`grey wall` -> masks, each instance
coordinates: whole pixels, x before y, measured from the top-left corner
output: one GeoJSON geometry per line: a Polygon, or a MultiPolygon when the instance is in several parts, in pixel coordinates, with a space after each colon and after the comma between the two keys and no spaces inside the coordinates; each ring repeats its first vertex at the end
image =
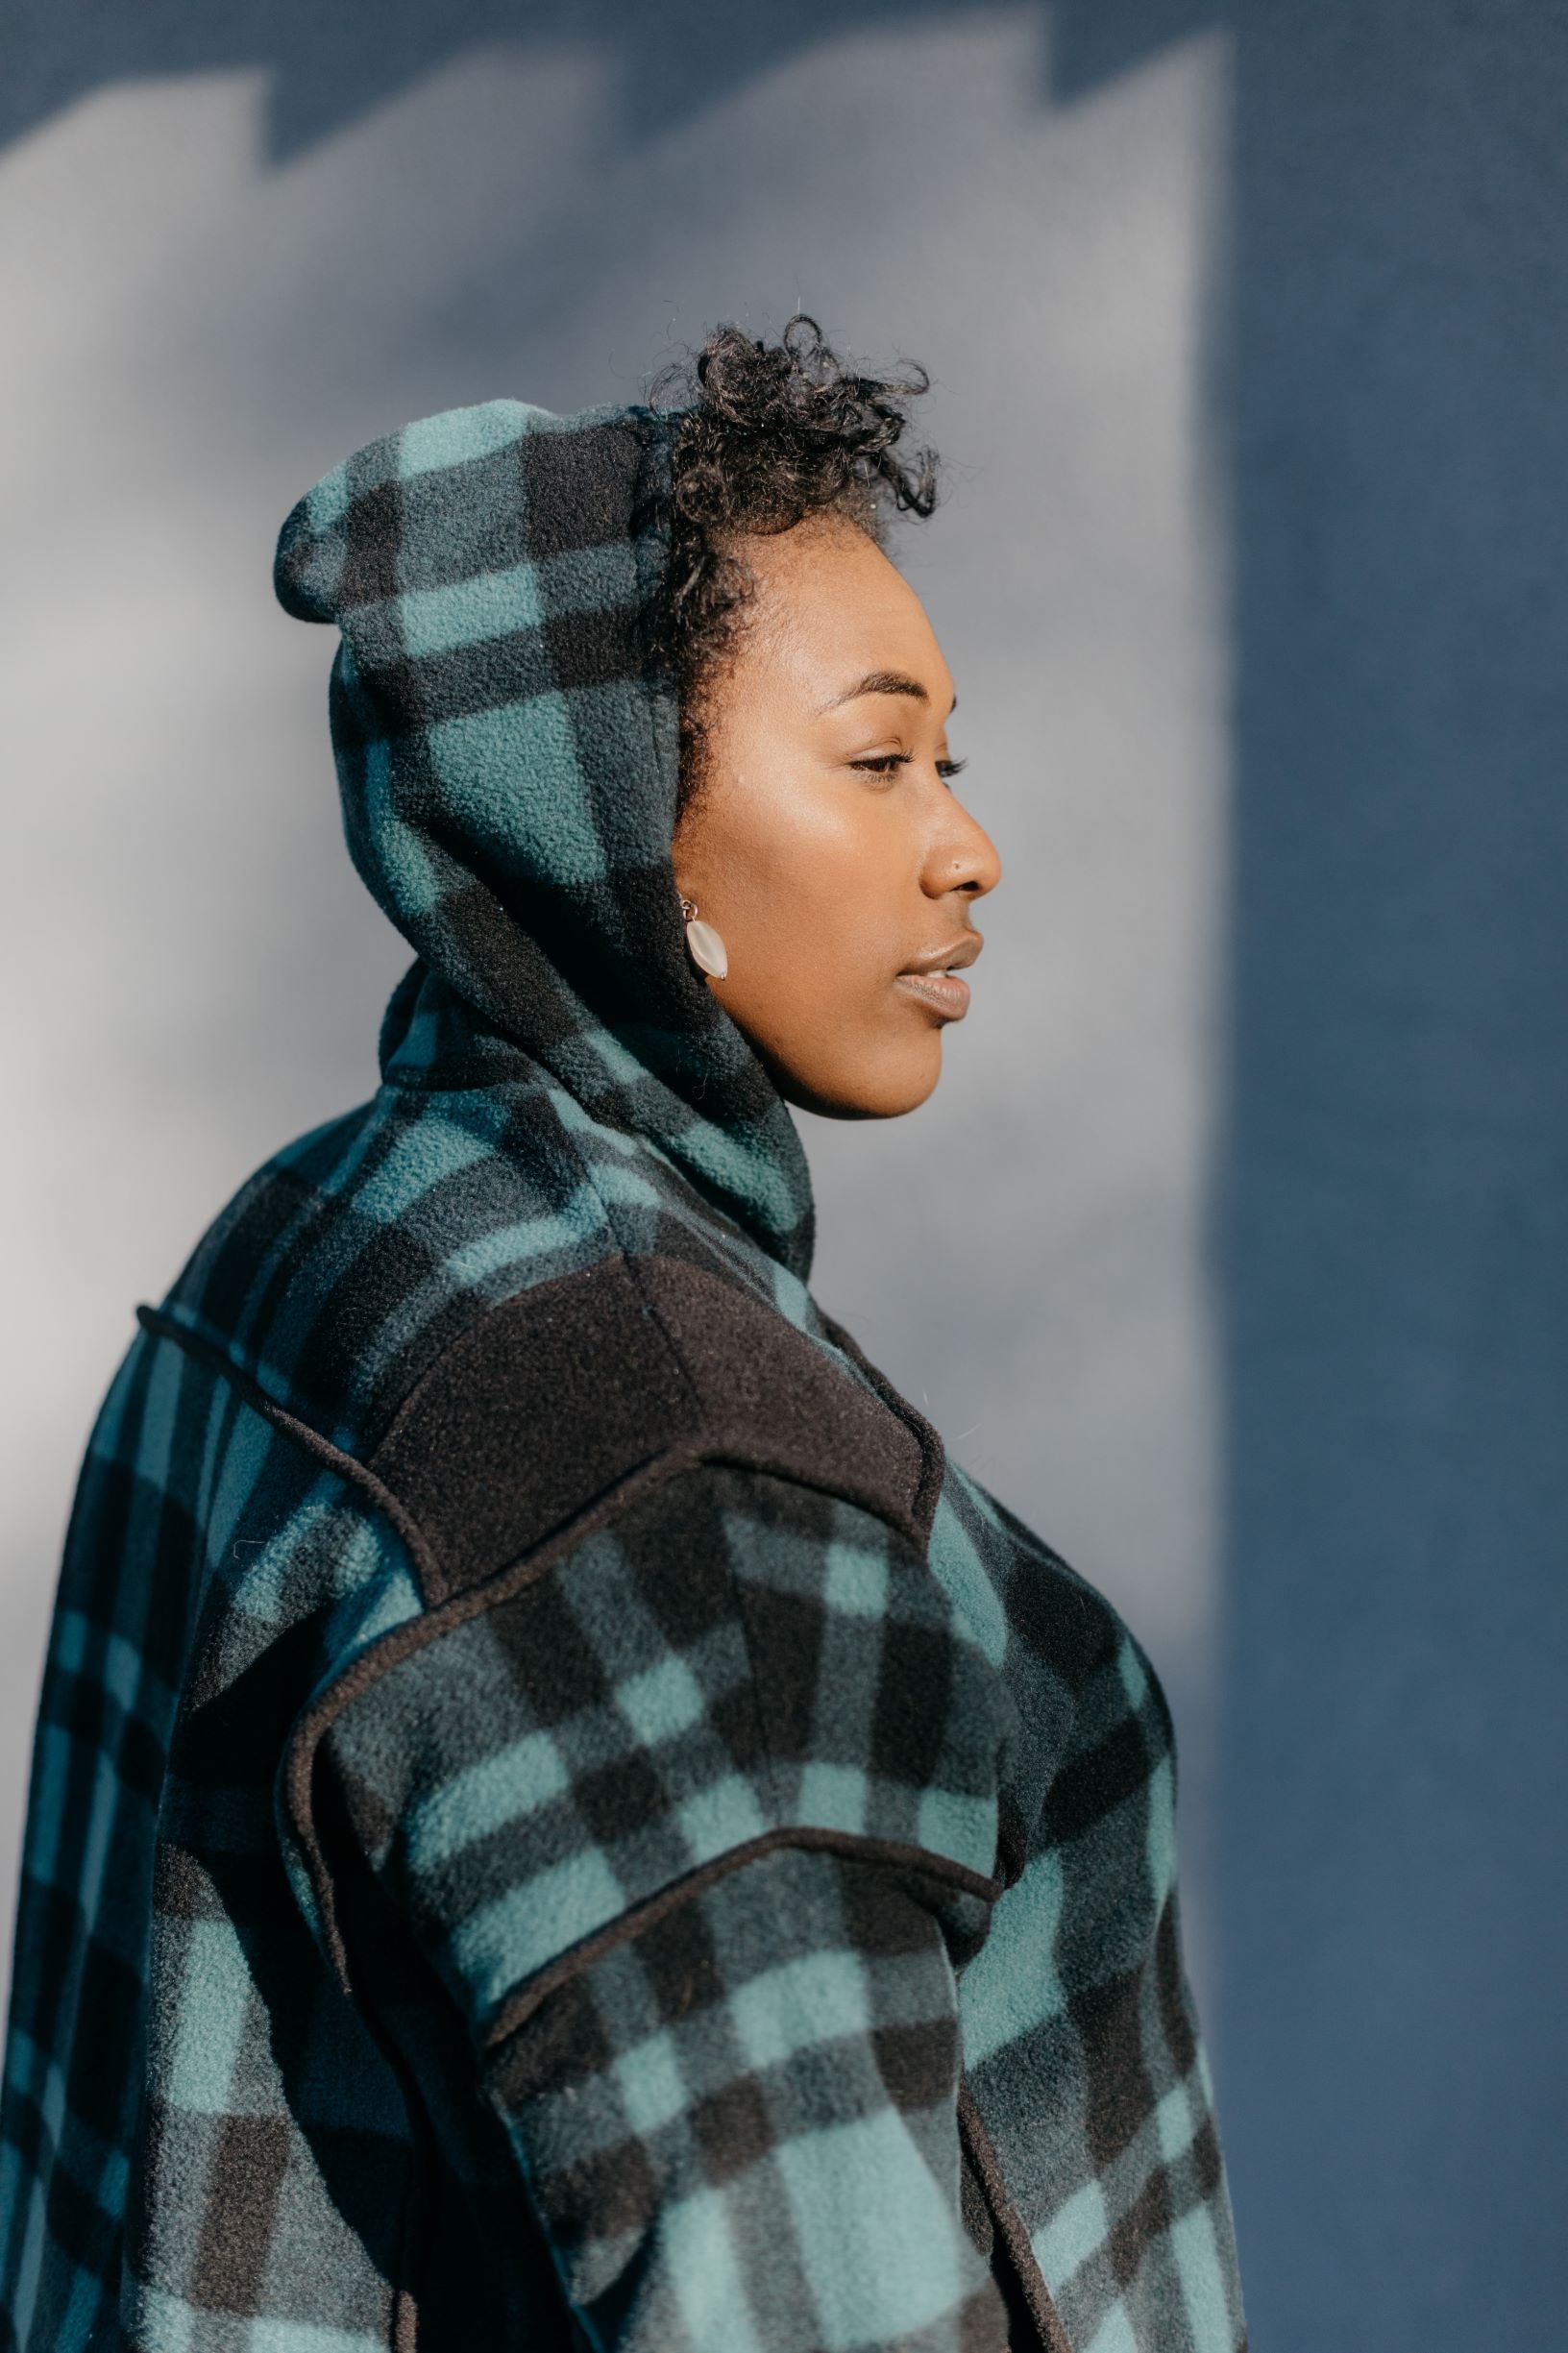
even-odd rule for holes
{"type": "Polygon", "coordinates": [[[504,390],[558,406],[634,394],[649,367],[720,315],[775,326],[798,300],[873,356],[910,349],[935,371],[929,429],[953,460],[949,505],[905,551],[960,683],[967,790],[1005,853],[975,1003],[932,1105],[884,1131],[808,1125],[824,1228],[817,1287],[986,1479],[1115,1596],[1152,1650],[1179,1708],[1192,1948],[1215,2041],[1255,2341],[1263,2349],[1556,2347],[1564,2294],[1562,1938],[1564,1388],[1563,724],[1568,16],[1555,0],[1364,0],[1353,9],[1176,0],[627,6],[86,7],[14,5],[0,107],[0,670],[5,1102],[0,1561],[0,1870],[9,1881],[54,1557],[81,1438],[139,1297],[159,1293],[216,1202],[272,1144],[369,1090],[377,1011],[401,964],[339,847],[322,699],[328,645],[270,605],[271,537],[294,496],[348,448],[411,414],[504,390]]]}

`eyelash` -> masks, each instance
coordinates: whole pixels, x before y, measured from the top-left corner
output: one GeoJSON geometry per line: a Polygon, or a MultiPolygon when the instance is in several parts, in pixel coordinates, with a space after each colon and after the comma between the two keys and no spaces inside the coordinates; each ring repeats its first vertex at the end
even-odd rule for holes
{"type": "MultiPolygon", "coordinates": [[[[894,769],[910,764],[914,755],[907,753],[894,753],[852,760],[849,765],[857,769],[882,775],[890,775],[894,769]]],[[[965,771],[968,762],[962,759],[946,759],[936,762],[937,772],[943,781],[950,781],[965,771]]]]}

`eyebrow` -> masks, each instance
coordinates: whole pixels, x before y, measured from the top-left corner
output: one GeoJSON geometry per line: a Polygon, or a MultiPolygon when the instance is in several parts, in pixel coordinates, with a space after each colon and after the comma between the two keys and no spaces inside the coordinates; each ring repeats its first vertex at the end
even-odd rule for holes
{"type": "MultiPolygon", "coordinates": [[[[823,709],[831,710],[861,697],[878,695],[914,699],[927,704],[930,700],[928,690],[920,681],[907,674],[894,671],[874,671],[865,674],[855,683],[827,703],[823,709]]],[[[957,698],[955,694],[950,710],[957,710],[957,698]]]]}

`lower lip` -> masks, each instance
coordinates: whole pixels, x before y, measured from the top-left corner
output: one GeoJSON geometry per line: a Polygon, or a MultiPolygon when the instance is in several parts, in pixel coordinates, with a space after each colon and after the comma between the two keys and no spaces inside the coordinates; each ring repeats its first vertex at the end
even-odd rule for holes
{"type": "Polygon", "coordinates": [[[958,975],[940,971],[926,974],[902,973],[897,976],[898,985],[949,1020],[962,1019],[968,1009],[971,994],[968,985],[958,975]]]}

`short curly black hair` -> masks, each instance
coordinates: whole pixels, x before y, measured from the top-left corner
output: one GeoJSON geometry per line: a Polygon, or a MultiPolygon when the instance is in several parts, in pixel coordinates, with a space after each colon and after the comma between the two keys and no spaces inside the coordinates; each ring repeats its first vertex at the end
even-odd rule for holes
{"type": "Polygon", "coordinates": [[[733,639],[754,582],[732,544],[742,534],[775,534],[819,514],[842,515],[882,545],[889,520],[900,510],[924,518],[937,502],[937,458],[928,448],[900,455],[909,403],[929,388],[928,374],[912,362],[876,376],[840,359],[812,317],[797,312],[774,343],[754,339],[733,325],[720,325],[697,353],[665,372],[653,388],[654,404],[671,410],[670,554],[656,631],[661,657],[674,676],[680,708],[680,808],[688,807],[704,782],[704,692],[733,639]]]}

